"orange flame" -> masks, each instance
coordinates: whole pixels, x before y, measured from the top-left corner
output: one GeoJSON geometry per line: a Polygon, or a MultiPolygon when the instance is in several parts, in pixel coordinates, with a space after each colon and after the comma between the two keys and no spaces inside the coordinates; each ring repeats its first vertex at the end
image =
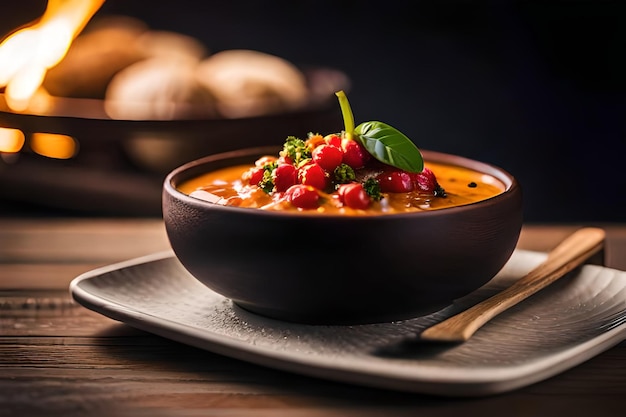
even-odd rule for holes
{"type": "Polygon", "coordinates": [[[6,87],[5,92],[7,104],[10,108],[16,111],[22,111],[27,109],[31,99],[41,86],[48,70],[60,62],[65,56],[73,40],[82,30],[91,18],[106,0],[48,0],[46,9],[42,17],[32,24],[16,31],[9,35],[0,45],[0,87],[6,87]]]}

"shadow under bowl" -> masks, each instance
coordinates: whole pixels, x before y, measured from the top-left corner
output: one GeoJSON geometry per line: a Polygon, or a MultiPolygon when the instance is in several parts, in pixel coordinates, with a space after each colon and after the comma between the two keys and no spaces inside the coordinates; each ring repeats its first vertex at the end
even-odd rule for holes
{"type": "Polygon", "coordinates": [[[181,182],[213,170],[239,164],[251,164],[261,155],[277,155],[278,147],[261,147],[216,154],[190,162],[175,169],[166,176],[163,187],[162,206],[165,227],[172,249],[184,267],[203,284],[247,310],[273,319],[312,324],[359,324],[394,321],[412,318],[437,311],[488,282],[507,262],[515,249],[522,226],[522,191],[517,181],[511,174],[496,166],[454,155],[423,150],[424,160],[463,166],[494,176],[505,185],[505,192],[487,200],[467,205],[430,211],[368,216],[316,215],[224,206],[190,197],[176,188],[181,182]]]}

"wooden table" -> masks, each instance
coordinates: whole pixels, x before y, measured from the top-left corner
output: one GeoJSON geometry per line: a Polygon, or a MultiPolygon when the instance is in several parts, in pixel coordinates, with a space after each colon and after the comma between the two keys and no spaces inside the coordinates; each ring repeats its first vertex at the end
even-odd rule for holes
{"type": "MultiPolygon", "coordinates": [[[[0,220],[0,416],[67,416],[71,415],[106,416],[128,415],[147,416],[209,415],[214,416],[389,416],[408,415],[431,416],[484,416],[496,414],[510,416],[547,416],[564,415],[623,416],[626,411],[626,341],[581,365],[550,379],[507,394],[473,399],[451,399],[364,388],[305,377],[265,368],[217,355],[140,331],[83,308],[71,300],[67,284],[76,276],[94,268],[169,248],[161,219],[4,218],[0,220]]],[[[578,226],[526,225],[518,246],[525,249],[548,250],[578,226]]],[[[602,225],[608,232],[606,265],[626,271],[626,225],[602,225]]]]}

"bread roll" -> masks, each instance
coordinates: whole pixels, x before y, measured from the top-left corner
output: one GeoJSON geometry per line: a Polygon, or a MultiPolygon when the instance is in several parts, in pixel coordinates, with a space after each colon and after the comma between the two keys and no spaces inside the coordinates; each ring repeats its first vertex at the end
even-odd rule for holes
{"type": "Polygon", "coordinates": [[[306,104],[308,92],[306,79],[301,71],[291,63],[284,59],[270,54],[251,50],[238,49],[221,51],[210,56],[200,63],[196,72],[198,81],[211,92],[217,101],[217,108],[222,116],[229,118],[247,117],[295,110],[306,104]]]}
{"type": "Polygon", "coordinates": [[[198,63],[208,55],[208,49],[198,40],[190,36],[174,32],[161,30],[149,30],[140,35],[136,40],[136,47],[145,57],[152,58],[160,57],[172,60],[178,60],[191,61],[191,63],[198,63]]]}
{"type": "Polygon", "coordinates": [[[148,120],[164,120],[194,118],[208,118],[216,116],[215,100],[212,94],[198,82],[194,76],[197,65],[193,62],[172,60],[165,57],[158,57],[140,61],[120,71],[110,83],[105,95],[105,108],[110,117],[117,119],[148,120]]]}
{"type": "Polygon", "coordinates": [[[196,64],[208,55],[208,51],[202,43],[196,39],[176,32],[151,30],[143,21],[127,16],[107,16],[94,21],[87,26],[84,32],[75,39],[65,57],[59,64],[48,71],[42,86],[52,95],[63,97],[91,98],[100,99],[104,98],[109,84],[119,71],[145,59],[160,57],[173,61],[189,61],[196,64]]]}
{"type": "Polygon", "coordinates": [[[116,73],[126,67],[145,58],[145,54],[139,49],[136,40],[141,34],[148,30],[147,26],[139,20],[123,16],[112,16],[95,21],[86,27],[85,31],[75,39],[63,60],[48,71],[42,85],[52,96],[84,98],[103,98],[108,84],[116,73]]]}

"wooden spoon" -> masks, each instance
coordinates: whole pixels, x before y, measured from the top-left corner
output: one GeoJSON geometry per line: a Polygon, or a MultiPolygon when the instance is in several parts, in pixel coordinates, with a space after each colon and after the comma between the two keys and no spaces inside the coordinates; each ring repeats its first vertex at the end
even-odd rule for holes
{"type": "Polygon", "coordinates": [[[603,229],[588,227],[578,230],[564,240],[549,253],[547,259],[509,287],[502,291],[462,312],[424,330],[419,336],[421,340],[444,342],[463,342],[469,339],[475,332],[492,318],[547,286],[575,268],[603,248],[605,233],[603,229]]]}

